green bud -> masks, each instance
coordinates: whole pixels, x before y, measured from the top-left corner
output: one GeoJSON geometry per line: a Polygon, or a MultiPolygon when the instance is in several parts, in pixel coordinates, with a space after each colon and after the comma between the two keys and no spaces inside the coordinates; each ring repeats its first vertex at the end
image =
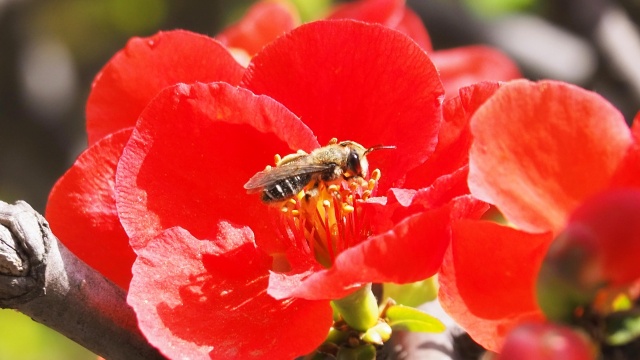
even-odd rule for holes
{"type": "Polygon", "coordinates": [[[371,344],[382,345],[385,341],[389,340],[392,333],[392,327],[385,322],[381,322],[376,325],[365,332],[361,339],[363,341],[371,344]]]}

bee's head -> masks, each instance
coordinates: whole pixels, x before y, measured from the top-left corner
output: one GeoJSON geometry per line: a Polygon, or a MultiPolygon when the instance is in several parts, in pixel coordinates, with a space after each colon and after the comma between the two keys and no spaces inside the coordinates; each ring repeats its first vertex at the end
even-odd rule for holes
{"type": "Polygon", "coordinates": [[[348,149],[349,151],[346,157],[345,170],[349,172],[353,176],[366,177],[368,173],[368,163],[366,156],[373,151],[383,149],[395,149],[395,146],[388,146],[378,145],[368,148],[368,149],[357,143],[352,141],[345,141],[340,143],[340,145],[348,149]]]}

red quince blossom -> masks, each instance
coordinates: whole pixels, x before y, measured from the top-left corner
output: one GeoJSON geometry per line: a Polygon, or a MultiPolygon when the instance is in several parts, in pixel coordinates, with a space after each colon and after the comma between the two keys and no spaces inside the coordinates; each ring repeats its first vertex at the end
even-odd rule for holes
{"type": "MultiPolygon", "coordinates": [[[[609,236],[613,228],[621,224],[609,216],[602,215],[611,211],[594,212],[587,209],[624,209],[628,205],[610,204],[597,194],[640,188],[640,170],[638,160],[638,118],[631,131],[618,110],[597,94],[564,83],[552,81],[531,82],[518,79],[504,85],[480,107],[471,118],[471,130],[473,141],[470,152],[469,188],[474,196],[496,206],[513,226],[478,220],[460,220],[452,225],[452,243],[445,256],[439,279],[441,285],[439,299],[451,316],[467,330],[472,337],[487,349],[499,351],[505,336],[515,325],[528,321],[542,321],[544,317],[536,301],[535,285],[542,261],[552,240],[564,230],[588,222],[601,241],[599,255],[595,258],[603,264],[610,264],[613,255],[628,250],[632,253],[612,270],[601,273],[608,282],[623,278],[620,273],[637,278],[637,273],[631,273],[631,259],[639,256],[637,246],[609,236]]],[[[614,234],[637,234],[637,223],[628,224],[631,230],[614,234]]],[[[638,236],[632,235],[630,242],[638,236]]]]}
{"type": "MultiPolygon", "coordinates": [[[[372,23],[377,23],[404,33],[412,39],[427,52],[439,71],[447,98],[457,97],[459,88],[483,81],[506,81],[522,77],[516,64],[508,57],[497,49],[482,45],[467,46],[434,51],[427,30],[418,15],[406,5],[406,0],[359,0],[338,5],[327,17],[327,19],[352,19],[372,23]]],[[[299,19],[292,7],[279,2],[261,1],[251,7],[246,16],[216,37],[223,43],[248,55],[240,57],[243,62],[276,37],[288,31],[299,24],[299,19]]]]}
{"type": "Polygon", "coordinates": [[[289,358],[312,351],[324,338],[332,321],[329,300],[343,297],[366,282],[412,282],[435,274],[449,241],[451,219],[481,215],[487,207],[465,194],[467,124],[454,117],[441,124],[442,89],[437,72],[424,51],[402,34],[377,25],[335,19],[302,25],[257,52],[245,72],[219,42],[183,31],[161,33],[149,39],[134,39],[108,63],[95,81],[87,112],[88,132],[96,134],[91,145],[52,191],[46,213],[54,230],[70,248],[91,241],[81,258],[129,291],[128,300],[137,313],[141,329],[152,343],[169,357],[289,358]],[[318,148],[334,137],[371,146],[377,144],[394,145],[398,149],[370,154],[370,162],[383,172],[371,198],[363,203],[359,214],[371,213],[359,226],[365,230],[342,242],[328,265],[319,263],[314,255],[278,230],[268,206],[242,188],[245,181],[270,162],[273,155],[318,148]],[[433,155],[443,165],[448,152],[453,164],[428,171],[431,178],[420,182],[421,169],[433,155]],[[123,244],[129,242],[138,258],[133,265],[133,279],[127,277],[133,255],[123,244]],[[423,192],[392,188],[405,182],[415,184],[423,192]],[[412,204],[406,213],[384,209],[412,204]],[[394,215],[384,223],[380,215],[386,211],[394,215]]]}
{"type": "Polygon", "coordinates": [[[508,57],[497,49],[482,45],[467,46],[441,50],[433,50],[429,35],[420,18],[413,10],[406,6],[406,0],[360,0],[338,6],[328,17],[329,19],[346,18],[381,24],[406,34],[419,44],[430,56],[440,74],[447,98],[455,97],[461,88],[483,81],[506,81],[522,77],[517,65],[508,57]]]}
{"type": "Polygon", "coordinates": [[[246,13],[241,20],[225,29],[214,38],[235,52],[236,59],[243,58],[242,63],[248,63],[251,58],[266,45],[285,33],[300,25],[300,19],[293,5],[282,1],[259,1],[248,9],[246,13]]]}

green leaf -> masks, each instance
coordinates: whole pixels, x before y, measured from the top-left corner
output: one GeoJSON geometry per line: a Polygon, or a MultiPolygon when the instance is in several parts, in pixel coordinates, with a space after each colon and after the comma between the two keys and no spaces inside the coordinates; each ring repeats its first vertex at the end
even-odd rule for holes
{"type": "Polygon", "coordinates": [[[387,283],[383,284],[383,292],[385,300],[389,298],[393,299],[396,303],[408,306],[414,307],[433,300],[437,297],[437,285],[434,277],[413,283],[405,284],[401,285],[392,283],[387,283]]]}
{"type": "Polygon", "coordinates": [[[617,346],[624,345],[639,338],[640,338],[640,313],[624,312],[618,312],[620,313],[615,313],[608,317],[607,322],[607,334],[606,342],[611,345],[617,346]]]}
{"type": "Polygon", "coordinates": [[[296,6],[301,18],[302,22],[306,22],[320,19],[324,16],[330,11],[332,4],[332,0],[290,0],[296,6]]]}
{"type": "Polygon", "coordinates": [[[464,0],[465,5],[472,11],[478,15],[485,17],[495,17],[511,13],[524,11],[533,9],[536,4],[536,0],[464,0]]]}
{"type": "Polygon", "coordinates": [[[386,317],[390,326],[395,330],[401,330],[413,332],[423,332],[432,333],[443,332],[446,328],[444,324],[438,319],[422,311],[415,308],[400,305],[396,305],[388,308],[386,312],[386,317]]]}

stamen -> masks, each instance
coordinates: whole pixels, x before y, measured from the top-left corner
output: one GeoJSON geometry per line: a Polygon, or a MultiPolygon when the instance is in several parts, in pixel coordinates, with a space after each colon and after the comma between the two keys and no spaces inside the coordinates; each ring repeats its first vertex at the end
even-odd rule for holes
{"type": "Polygon", "coordinates": [[[282,159],[282,158],[279,154],[275,154],[274,157],[274,162],[276,166],[279,164],[282,159]]]}
{"type": "Polygon", "coordinates": [[[359,186],[360,185],[355,182],[351,182],[350,184],[349,182],[349,189],[353,192],[355,192],[359,186]]]}
{"type": "Polygon", "coordinates": [[[370,178],[376,181],[379,181],[381,177],[381,171],[378,169],[376,169],[372,171],[370,178]]]}
{"type": "Polygon", "coordinates": [[[369,191],[373,191],[374,188],[376,184],[376,180],[372,179],[371,178],[368,182],[367,187],[369,191]]]}
{"type": "Polygon", "coordinates": [[[335,256],[333,247],[333,243],[330,228],[329,217],[329,213],[328,211],[330,207],[330,203],[327,199],[323,201],[324,213],[324,220],[325,244],[328,252],[330,263],[333,263],[335,256]]]}
{"type": "Polygon", "coordinates": [[[334,137],[335,138],[331,138],[328,144],[329,145],[334,145],[338,143],[338,139],[334,137]]]}
{"type": "Polygon", "coordinates": [[[330,267],[339,253],[363,241],[369,234],[369,220],[365,214],[366,208],[359,204],[375,194],[380,174],[379,169],[372,173],[372,178],[353,177],[346,179],[341,179],[328,183],[323,182],[311,183],[293,197],[281,203],[280,214],[284,221],[280,221],[278,233],[282,235],[303,253],[310,254],[321,266],[330,267]]]}

